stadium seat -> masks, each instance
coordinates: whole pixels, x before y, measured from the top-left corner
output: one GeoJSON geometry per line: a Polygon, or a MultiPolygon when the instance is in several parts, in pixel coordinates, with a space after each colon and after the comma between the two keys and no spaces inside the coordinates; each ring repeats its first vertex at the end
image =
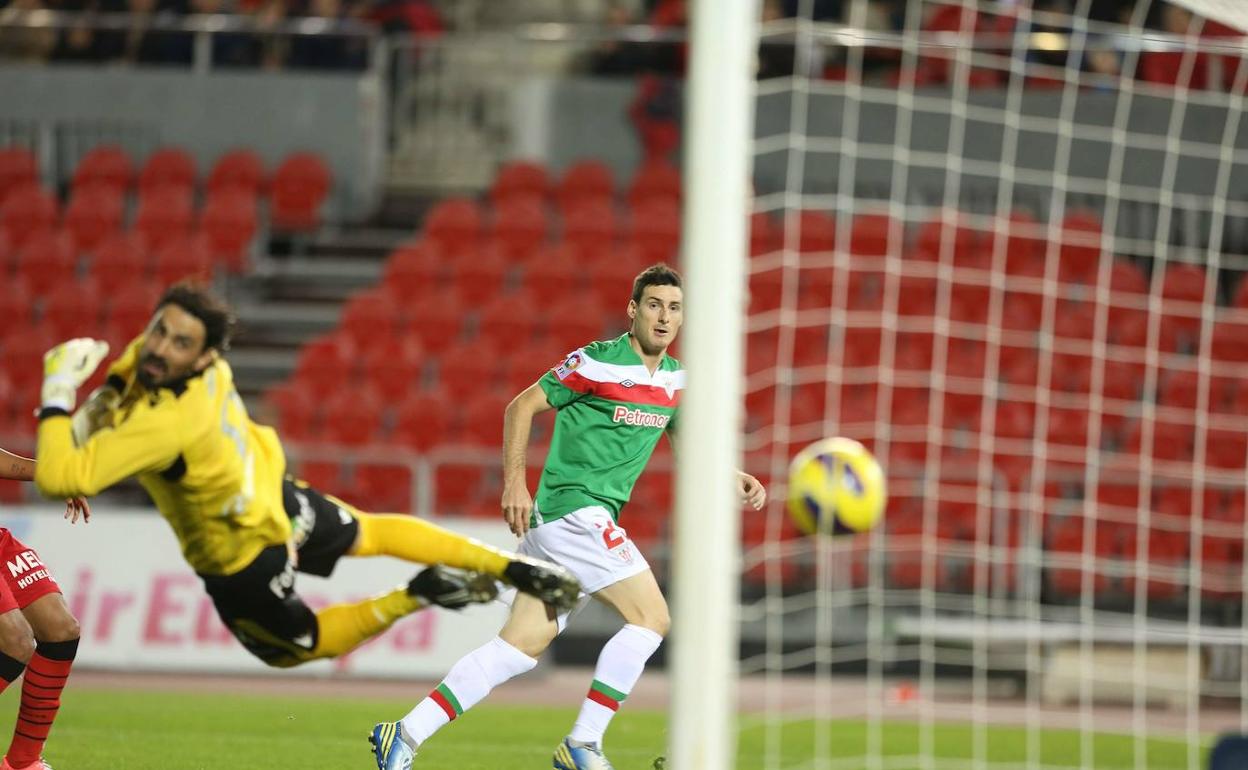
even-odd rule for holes
{"type": "Polygon", "coordinates": [[[546,168],[538,162],[530,161],[513,161],[505,164],[500,168],[490,189],[490,199],[496,207],[505,201],[518,198],[536,198],[544,201],[549,196],[551,183],[546,168]]]}
{"type": "Polygon", "coordinates": [[[595,340],[603,339],[605,332],[601,314],[587,310],[583,298],[573,295],[569,295],[541,307],[545,336],[557,350],[566,352],[595,340]]]}
{"type": "Polygon", "coordinates": [[[295,366],[295,379],[302,383],[319,399],[326,399],[346,389],[352,377],[355,364],[349,341],[340,335],[328,334],[321,336],[306,344],[300,349],[295,366]]]}
{"type": "Polygon", "coordinates": [[[141,236],[133,232],[118,231],[105,236],[93,249],[86,263],[88,275],[95,279],[101,290],[107,296],[111,296],[124,287],[136,282],[146,282],[149,277],[150,260],[146,246],[141,236]]]}
{"type": "Polygon", "coordinates": [[[935,315],[937,284],[936,279],[930,276],[910,274],[903,274],[898,281],[897,296],[897,315],[903,317],[930,317],[935,315]]]}
{"type": "Polygon", "coordinates": [[[461,440],[467,444],[485,447],[498,448],[502,446],[503,423],[504,410],[515,395],[507,391],[488,394],[477,394],[472,396],[465,405],[462,420],[461,440]]]}
{"type": "Polygon", "coordinates": [[[143,237],[151,249],[156,250],[169,241],[185,238],[190,233],[194,215],[192,196],[189,190],[176,187],[163,187],[146,190],[141,196],[135,216],[133,228],[143,237]]]}
{"type": "MultiPolygon", "coordinates": [[[[799,212],[791,212],[784,220],[784,227],[788,229],[797,228],[797,249],[803,253],[830,253],[835,247],[837,229],[835,215],[826,212],[814,210],[803,210],[799,212]]],[[[785,233],[781,237],[790,238],[795,234],[785,233]]]]}
{"type": "MultiPolygon", "coordinates": [[[[1152,456],[1154,460],[1185,462],[1191,460],[1193,455],[1194,430],[1193,425],[1158,419],[1153,422],[1152,447],[1152,456]]],[[[1142,455],[1143,433],[1146,421],[1139,419],[1131,426],[1125,439],[1123,449],[1128,453],[1134,455],[1142,455]]]]}
{"type": "Polygon", "coordinates": [[[321,437],[333,444],[354,447],[364,446],[378,434],[382,419],[382,400],[370,387],[350,387],[329,394],[324,404],[321,437]]]}
{"type": "Polygon", "coordinates": [[[750,272],[748,279],[749,311],[753,314],[780,309],[784,296],[784,280],[785,270],[778,266],[771,269],[750,272]]]}
{"type": "Polygon", "coordinates": [[[38,162],[33,152],[25,147],[12,145],[0,149],[0,206],[11,191],[29,185],[38,185],[39,181],[38,162]]]}
{"type": "Polygon", "coordinates": [[[579,252],[572,246],[566,243],[560,244],[542,249],[521,265],[520,290],[537,295],[546,295],[552,291],[576,293],[583,287],[587,264],[579,258],[579,252]]]}
{"type": "Polygon", "coordinates": [[[434,490],[435,510],[438,515],[463,513],[471,509],[474,503],[484,502],[483,480],[486,475],[481,465],[469,462],[443,462],[434,468],[434,490]]]}
{"type": "Polygon", "coordinates": [[[1243,320],[1223,317],[1214,324],[1211,342],[1211,355],[1214,362],[1243,363],[1248,363],[1248,320],[1243,320]]]}
{"type": "Polygon", "coordinates": [[[456,344],[462,339],[464,318],[469,310],[456,290],[432,288],[411,296],[404,311],[403,326],[400,333],[413,335],[420,340],[423,348],[433,354],[439,353],[456,344]]]}
{"type": "Polygon", "coordinates": [[[79,161],[73,175],[73,188],[101,185],[107,186],[122,194],[127,192],[134,179],[134,168],[129,156],[123,148],[111,145],[100,145],[87,152],[79,161]]]}
{"type": "Polygon", "coordinates": [[[913,255],[919,259],[930,261],[938,261],[942,259],[944,249],[949,248],[948,262],[956,265],[963,264],[981,252],[979,241],[979,233],[965,223],[956,212],[945,212],[944,217],[930,220],[921,225],[915,239],[913,255]],[[947,236],[949,241],[948,246],[943,245],[947,236]],[[947,234],[951,228],[952,232],[947,234]]]}
{"type": "Polygon", "coordinates": [[[98,286],[90,279],[74,281],[66,281],[53,287],[44,300],[41,320],[59,340],[95,335],[101,319],[102,297],[98,286]]]}
{"type": "Polygon", "coordinates": [[[217,159],[210,172],[206,186],[207,191],[210,195],[219,194],[227,190],[239,190],[262,196],[266,191],[266,181],[263,159],[252,150],[241,149],[227,152],[217,159]]]}
{"type": "Polygon", "coordinates": [[[140,283],[135,282],[121,287],[114,293],[107,294],[106,323],[123,331],[128,339],[137,336],[147,325],[153,316],[156,304],[160,296],[160,291],[154,284],[146,282],[140,283]]]}
{"type": "Polygon", "coordinates": [[[47,234],[56,227],[59,206],[55,197],[36,185],[28,185],[9,192],[0,208],[0,232],[6,240],[11,250],[20,250],[31,237],[41,234],[47,234]]]}
{"type": "Polygon", "coordinates": [[[631,298],[632,286],[637,274],[635,266],[611,260],[591,264],[588,278],[590,294],[594,301],[599,303],[599,307],[611,309],[615,312],[622,314],[631,298]]]}
{"type": "Polygon", "coordinates": [[[387,403],[396,403],[402,400],[408,393],[420,389],[424,362],[418,341],[414,338],[390,337],[371,341],[364,352],[361,363],[363,379],[372,385],[387,403]]]}
{"type": "Polygon", "coordinates": [[[1096,308],[1093,304],[1063,300],[1058,300],[1055,312],[1053,332],[1054,337],[1065,342],[1067,349],[1073,344],[1090,344],[1095,336],[1096,308]]]}
{"type": "Polygon", "coordinates": [[[441,201],[430,210],[424,222],[423,231],[425,238],[434,244],[444,254],[456,257],[474,253],[483,235],[483,216],[480,208],[474,200],[466,198],[450,198],[441,201]]]}
{"type": "Polygon", "coordinates": [[[45,295],[58,285],[75,280],[77,276],[77,259],[70,237],[64,233],[50,231],[35,235],[28,239],[18,254],[16,265],[16,276],[25,281],[27,286],[38,296],[45,295]]]}
{"type": "MultiPolygon", "coordinates": [[[[1178,333],[1182,334],[1193,340],[1200,330],[1205,297],[1206,273],[1202,267],[1190,264],[1172,263],[1166,268],[1162,281],[1162,295],[1164,303],[1164,322],[1174,327],[1178,333]]],[[[1210,306],[1216,300],[1216,296],[1210,296],[1210,306]]]]}
{"type": "Polygon", "coordinates": [[[613,199],[615,188],[614,175],[610,167],[601,161],[591,160],[584,160],[572,164],[565,171],[559,181],[556,193],[560,208],[565,211],[574,205],[587,200],[600,200],[610,203],[613,199]]]}
{"type": "Polygon", "coordinates": [[[165,287],[186,279],[196,279],[204,281],[211,281],[213,276],[213,267],[212,252],[206,240],[201,236],[185,235],[166,239],[155,251],[153,273],[157,282],[165,287]]]}
{"type": "Polygon", "coordinates": [[[582,260],[591,262],[603,259],[604,255],[610,253],[619,234],[620,227],[614,206],[600,201],[586,201],[567,210],[564,215],[562,241],[576,250],[582,260]]]}
{"type": "Polygon", "coordinates": [[[769,254],[779,251],[784,246],[784,232],[769,213],[756,211],[750,215],[749,240],[749,254],[753,257],[769,254]]]}
{"type": "Polygon", "coordinates": [[[321,459],[306,459],[299,462],[293,471],[296,478],[305,482],[320,492],[346,498],[353,497],[349,479],[345,474],[344,466],[340,461],[321,459]]]}
{"type": "Polygon", "coordinates": [[[1100,218],[1096,213],[1084,211],[1072,211],[1064,217],[1061,224],[1061,238],[1059,256],[1059,280],[1086,284],[1093,282],[1099,261],[1102,245],[1101,241],[1102,229],[1100,218]]]}
{"type": "Polygon", "coordinates": [[[21,329],[26,328],[34,324],[34,293],[24,280],[19,278],[11,278],[0,282],[0,329],[5,330],[21,329]]]}
{"type": "MultiPolygon", "coordinates": [[[[1162,371],[1158,373],[1162,380],[1159,387],[1159,396],[1158,403],[1162,405],[1180,408],[1190,411],[1196,408],[1199,390],[1200,378],[1197,372],[1189,370],[1178,370],[1162,371]]],[[[1207,389],[1209,384],[1208,380],[1205,384],[1207,389]]]]}
{"type": "Polygon", "coordinates": [[[193,193],[198,176],[197,165],[193,156],[187,151],[177,147],[165,147],[156,150],[148,157],[139,174],[139,185],[140,195],[164,187],[174,187],[181,188],[193,193]]]}
{"type": "Polygon", "coordinates": [[[481,310],[478,327],[480,338],[489,341],[497,348],[514,345],[523,346],[531,343],[540,328],[541,320],[538,310],[540,300],[536,297],[523,293],[514,293],[495,298],[481,310]]]}
{"type": "Polygon", "coordinates": [[[355,465],[352,485],[360,500],[360,506],[374,512],[399,513],[413,510],[413,475],[411,469],[405,465],[397,464],[386,464],[360,461],[355,465]]]}
{"type": "Polygon", "coordinates": [[[680,209],[669,202],[661,200],[655,200],[637,206],[632,211],[629,227],[629,241],[641,251],[641,257],[644,262],[651,263],[662,262],[675,263],[680,243],[681,232],[680,209]]]}
{"type": "Polygon", "coordinates": [[[854,215],[850,238],[850,253],[861,256],[878,257],[888,254],[892,243],[890,239],[905,237],[902,228],[896,227],[894,221],[887,214],[877,213],[862,213],[854,215]]]}
{"type": "Polygon", "coordinates": [[[670,201],[678,207],[681,197],[681,174],[677,167],[664,160],[653,160],[640,166],[631,181],[627,193],[627,199],[631,208],[635,209],[643,202],[657,199],[670,201]]]}
{"type": "Polygon", "coordinates": [[[1211,428],[1207,431],[1205,448],[1206,454],[1206,463],[1212,467],[1232,471],[1242,471],[1248,468],[1248,436],[1242,430],[1230,429],[1211,428]]]}
{"type": "Polygon", "coordinates": [[[104,239],[120,230],[124,215],[124,200],[114,189],[104,186],[75,188],[63,217],[63,227],[72,237],[78,252],[90,252],[104,239]]]}
{"type": "Polygon", "coordinates": [[[301,441],[309,440],[320,431],[318,423],[320,400],[315,392],[306,384],[295,379],[269,390],[266,394],[266,399],[277,414],[276,425],[279,434],[282,439],[301,441]]]}
{"type": "Polygon", "coordinates": [[[389,439],[391,443],[422,452],[427,451],[442,444],[447,434],[452,402],[451,397],[444,392],[438,391],[413,391],[399,403],[395,415],[395,423],[389,439]]]}
{"type": "Polygon", "coordinates": [[[43,377],[43,356],[48,349],[64,340],[57,338],[50,329],[38,327],[7,331],[3,341],[3,353],[4,371],[12,388],[12,392],[24,405],[29,398],[37,405],[40,387],[43,377]]]}
{"type": "Polygon", "coordinates": [[[415,240],[400,245],[388,257],[383,270],[383,284],[398,296],[411,296],[425,293],[443,284],[447,273],[448,259],[444,258],[437,244],[424,240],[415,240]]]}
{"type": "Polygon", "coordinates": [[[384,288],[357,292],[346,302],[341,313],[339,327],[346,336],[351,339],[355,350],[365,353],[372,347],[393,338],[399,332],[400,304],[393,291],[384,288]]]}
{"type": "Polygon", "coordinates": [[[479,341],[475,343],[459,346],[446,351],[439,356],[437,366],[437,381],[448,392],[462,397],[468,394],[487,391],[499,385],[500,366],[501,362],[496,352],[496,347],[493,341],[479,341]]]}
{"type": "Polygon", "coordinates": [[[1134,262],[1119,258],[1114,260],[1111,270],[1110,280],[1111,304],[1131,306],[1145,301],[1149,290],[1148,278],[1143,269],[1134,262]]]}
{"type": "Polygon", "coordinates": [[[1005,222],[1001,222],[989,235],[990,243],[1000,237],[1006,237],[1006,270],[1009,275],[1021,277],[1043,277],[1045,242],[1044,227],[1025,211],[1013,211],[1005,222]]]}
{"type": "Polygon", "coordinates": [[[536,197],[511,197],[500,200],[495,207],[491,230],[494,241],[505,249],[505,255],[514,260],[524,260],[537,251],[546,240],[548,233],[548,218],[544,202],[536,197]]]}
{"type": "Polygon", "coordinates": [[[248,263],[248,253],[258,231],[257,203],[253,193],[244,189],[227,189],[219,191],[211,191],[199,213],[198,231],[206,241],[215,264],[223,265],[229,272],[237,274],[245,271],[248,263]]]}
{"type": "Polygon", "coordinates": [[[320,225],[322,206],[327,198],[332,184],[332,177],[329,167],[317,154],[309,152],[297,152],[286,157],[275,170],[271,181],[270,194],[270,216],[274,228],[287,231],[302,232],[313,230],[320,225]]]}

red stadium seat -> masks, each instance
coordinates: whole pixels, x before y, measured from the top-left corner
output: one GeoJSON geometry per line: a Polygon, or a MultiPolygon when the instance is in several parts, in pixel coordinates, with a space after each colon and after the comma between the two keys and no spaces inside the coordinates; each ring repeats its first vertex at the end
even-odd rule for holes
{"type": "Polygon", "coordinates": [[[448,462],[436,466],[434,473],[435,497],[435,509],[439,515],[465,513],[478,503],[482,502],[484,471],[481,465],[467,462],[448,462]]]}
{"type": "Polygon", "coordinates": [[[156,304],[160,296],[160,292],[152,283],[133,283],[118,289],[116,293],[108,295],[106,316],[108,324],[117,327],[129,338],[133,338],[143,331],[154,314],[156,304]]]}
{"type": "Polygon", "coordinates": [[[389,256],[384,267],[383,284],[398,296],[411,296],[428,292],[444,284],[449,260],[436,243],[424,240],[417,240],[400,245],[389,256]]]}
{"type": "Polygon", "coordinates": [[[154,251],[154,276],[159,285],[168,286],[185,279],[197,279],[205,281],[211,281],[213,274],[212,252],[206,240],[200,236],[182,236],[165,240],[163,244],[154,251]]]}
{"type": "Polygon", "coordinates": [[[590,293],[594,300],[599,303],[599,307],[607,309],[613,313],[623,314],[631,297],[632,288],[637,272],[634,266],[613,261],[591,265],[589,280],[590,293]]]}
{"type": "Polygon", "coordinates": [[[567,168],[560,179],[556,193],[561,208],[565,210],[583,201],[590,200],[599,200],[611,203],[615,190],[615,179],[611,168],[601,161],[585,160],[574,163],[567,168]]]}
{"type": "Polygon", "coordinates": [[[755,212],[751,214],[749,232],[749,255],[754,256],[770,254],[780,250],[784,244],[784,234],[782,229],[768,212],[755,212]]]}
{"type": "Polygon", "coordinates": [[[496,204],[492,225],[492,234],[495,241],[505,249],[505,253],[513,260],[522,260],[528,258],[546,241],[548,232],[548,218],[544,202],[540,199],[533,197],[509,197],[501,200],[496,204]]]}
{"type": "Polygon", "coordinates": [[[896,227],[892,218],[885,214],[869,213],[861,213],[854,216],[850,237],[850,250],[852,254],[863,256],[884,256],[890,251],[890,247],[898,247],[901,243],[893,243],[892,238],[902,239],[904,233],[900,227],[896,227]]]}
{"type": "Polygon", "coordinates": [[[124,200],[114,189],[104,186],[75,188],[64,214],[63,225],[73,239],[78,250],[90,252],[104,239],[120,230],[124,214],[124,200]]]}
{"type": "Polygon", "coordinates": [[[522,198],[533,198],[546,199],[550,191],[550,180],[546,168],[539,163],[531,161],[511,161],[501,167],[490,190],[490,198],[496,206],[509,199],[522,198]]]}
{"type": "Polygon", "coordinates": [[[89,279],[77,281],[61,283],[53,287],[45,299],[42,314],[42,321],[58,339],[69,339],[75,337],[94,336],[100,323],[102,304],[102,297],[96,284],[89,279]]]}
{"type": "Polygon", "coordinates": [[[680,243],[681,225],[679,208],[668,202],[658,200],[643,204],[633,209],[629,236],[631,243],[641,250],[643,260],[649,263],[664,262],[675,263],[680,243]]]}
{"type": "Polygon", "coordinates": [[[45,295],[58,285],[77,278],[77,258],[70,238],[65,233],[48,231],[33,236],[28,239],[18,255],[16,267],[16,276],[25,280],[28,286],[38,295],[45,295]]]}
{"type": "Polygon", "coordinates": [[[58,217],[58,204],[55,197],[35,185],[29,185],[12,190],[5,196],[3,205],[0,209],[0,233],[7,241],[12,250],[18,250],[33,236],[48,233],[55,228],[58,217]]]}
{"type": "Polygon", "coordinates": [[[355,350],[366,351],[393,338],[400,328],[400,303],[393,292],[384,288],[359,292],[352,296],[343,307],[339,327],[352,342],[355,350]]]}
{"type": "Polygon", "coordinates": [[[1006,238],[1006,270],[1010,275],[1017,276],[1042,277],[1044,273],[1044,255],[1045,245],[1044,226],[1040,224],[1029,214],[1021,210],[1013,212],[1005,222],[1000,222],[989,237],[990,241],[1000,238],[1006,238]]]}
{"type": "Polygon", "coordinates": [[[98,185],[104,185],[124,194],[132,184],[134,177],[134,168],[129,156],[123,148],[110,145],[102,145],[94,148],[80,159],[73,175],[73,184],[74,188],[98,185]]]}
{"type": "Polygon", "coordinates": [[[223,265],[232,273],[241,273],[246,269],[248,252],[255,238],[258,228],[256,201],[254,194],[240,189],[210,192],[199,215],[198,232],[205,238],[215,263],[223,265]]]}
{"type": "Polygon", "coordinates": [[[309,152],[297,152],[286,157],[279,165],[273,175],[270,192],[270,214],[274,228],[289,231],[311,231],[320,225],[321,208],[329,194],[332,181],[330,169],[317,154],[309,152]]]}
{"type": "Polygon", "coordinates": [[[1059,271],[1059,276],[1062,280],[1088,284],[1094,280],[1101,251],[1102,226],[1099,216],[1093,212],[1078,211],[1070,213],[1062,220],[1059,271]]]}
{"type": "Polygon", "coordinates": [[[24,279],[16,278],[0,282],[0,329],[5,330],[24,329],[34,324],[34,294],[24,279]]]}
{"type": "MultiPolygon", "coordinates": [[[[836,236],[836,221],[834,215],[817,210],[805,210],[798,212],[792,212],[783,220],[786,231],[797,227],[797,249],[803,253],[823,253],[830,252],[835,248],[836,236]]],[[[792,238],[793,233],[785,233],[785,239],[792,238]]]]}
{"type": "Polygon", "coordinates": [[[565,212],[563,226],[563,242],[576,249],[584,261],[594,261],[602,259],[604,255],[610,252],[620,231],[620,227],[614,206],[601,201],[586,201],[571,208],[565,212]]]}
{"type": "Polygon", "coordinates": [[[185,150],[175,147],[165,147],[154,151],[148,158],[141,169],[139,177],[139,187],[141,196],[148,191],[166,187],[175,187],[193,192],[198,178],[197,164],[193,156],[185,150]]]}
{"type": "Polygon", "coordinates": [[[413,296],[404,313],[405,319],[401,333],[413,335],[420,340],[423,348],[435,354],[455,345],[463,338],[464,318],[469,309],[457,292],[451,289],[432,289],[413,296]]]}
{"type": "Polygon", "coordinates": [[[320,399],[325,399],[337,393],[347,390],[352,377],[355,363],[349,341],[341,336],[331,334],[320,336],[302,347],[296,360],[295,378],[305,386],[320,399]]]}
{"type": "Polygon", "coordinates": [[[96,245],[87,263],[88,274],[95,280],[104,294],[111,296],[124,287],[136,282],[143,282],[149,279],[150,260],[146,245],[141,236],[133,232],[123,232],[119,231],[106,236],[96,245]]]}
{"type": "Polygon", "coordinates": [[[979,233],[960,220],[956,212],[945,212],[944,218],[936,218],[924,223],[919,229],[915,242],[914,256],[922,260],[936,261],[942,259],[943,249],[949,249],[949,260],[952,265],[963,262],[980,252],[979,233]],[[948,237],[948,245],[943,244],[948,237]]]}
{"type": "Polygon", "coordinates": [[[249,192],[256,196],[266,193],[266,181],[263,159],[252,150],[241,149],[228,152],[218,158],[209,175],[206,187],[209,194],[218,193],[233,189],[249,192]]]}
{"type": "Polygon", "coordinates": [[[627,196],[630,206],[635,209],[644,201],[659,199],[671,201],[678,206],[681,198],[681,175],[678,168],[666,161],[658,160],[645,163],[639,167],[630,183],[627,196]]]}
{"type": "Polygon", "coordinates": [[[1212,467],[1227,470],[1242,471],[1248,467],[1248,436],[1242,430],[1211,428],[1207,432],[1205,449],[1206,453],[1206,463],[1212,467]]]}
{"type": "Polygon", "coordinates": [[[471,393],[484,392],[494,388],[500,384],[501,362],[494,345],[483,342],[479,342],[450,349],[440,355],[437,366],[439,384],[449,392],[461,396],[471,393]]]}
{"type": "Polygon", "coordinates": [[[365,381],[369,382],[388,403],[396,403],[420,387],[424,362],[418,341],[414,338],[391,337],[373,341],[365,351],[362,362],[362,373],[365,381]]]}
{"type": "Polygon", "coordinates": [[[467,198],[450,198],[439,202],[429,212],[424,222],[423,232],[426,239],[437,246],[439,250],[448,255],[458,256],[473,253],[477,248],[483,234],[483,216],[480,208],[474,200],[467,198]]]}
{"type": "Polygon", "coordinates": [[[382,401],[372,389],[367,387],[352,387],[330,394],[323,407],[322,438],[337,445],[357,447],[365,445],[378,434],[382,419],[382,401]]]}
{"type": "Polygon", "coordinates": [[[265,398],[268,405],[276,414],[276,427],[281,438],[298,441],[308,440],[318,432],[317,421],[320,401],[311,388],[297,380],[292,380],[266,392],[265,398]]]}
{"type": "Polygon", "coordinates": [[[413,509],[413,475],[411,469],[405,465],[362,462],[355,466],[353,485],[361,501],[361,505],[372,511],[378,512],[399,513],[413,509]]]}
{"type": "Polygon", "coordinates": [[[395,444],[423,452],[438,446],[444,442],[448,428],[448,416],[452,413],[450,396],[440,391],[417,391],[408,395],[398,406],[395,419],[395,424],[390,436],[390,441],[395,444]]]}
{"type": "MultiPolygon", "coordinates": [[[[1164,309],[1166,323],[1173,325],[1180,333],[1193,336],[1199,333],[1203,308],[1205,303],[1206,273],[1203,267],[1191,264],[1173,263],[1166,268],[1162,283],[1162,296],[1165,302],[1164,309]]],[[[1210,294],[1209,305],[1217,298],[1210,294]]]]}
{"type": "Polygon", "coordinates": [[[11,191],[29,185],[38,185],[39,181],[38,162],[33,152],[27,148],[19,146],[10,146],[0,149],[0,206],[11,191]]]}
{"type": "Polygon", "coordinates": [[[468,444],[493,448],[502,446],[503,420],[504,411],[513,395],[507,391],[488,395],[478,394],[469,399],[464,410],[461,440],[468,444]]]}
{"type": "Polygon", "coordinates": [[[1125,303],[1129,306],[1145,300],[1149,290],[1148,278],[1143,269],[1135,263],[1122,259],[1115,259],[1111,268],[1110,287],[1112,304],[1121,304],[1125,303]]]}
{"type": "Polygon", "coordinates": [[[309,459],[299,462],[294,474],[297,479],[305,482],[319,492],[345,498],[353,497],[350,478],[345,475],[344,464],[336,460],[314,459],[309,459]]]}
{"type": "Polygon", "coordinates": [[[565,352],[586,344],[591,341],[602,339],[605,332],[602,316],[595,312],[587,312],[583,298],[573,295],[569,295],[542,308],[546,337],[560,350],[565,352]]]}
{"type": "Polygon", "coordinates": [[[553,291],[575,293],[583,287],[587,264],[579,258],[579,252],[569,244],[564,243],[544,249],[523,264],[521,278],[521,290],[537,295],[548,294],[553,291]]]}
{"type": "Polygon", "coordinates": [[[508,249],[496,242],[491,241],[484,246],[474,258],[457,261],[452,268],[453,283],[463,298],[469,305],[478,306],[485,304],[503,295],[509,282],[509,277],[515,263],[508,249]]]}
{"type": "Polygon", "coordinates": [[[520,292],[495,298],[482,309],[479,320],[479,334],[481,339],[488,341],[497,349],[513,346],[524,346],[533,340],[540,325],[538,311],[539,301],[531,295],[520,292]]]}
{"type": "Polygon", "coordinates": [[[191,231],[194,215],[192,196],[189,190],[176,187],[164,187],[145,190],[140,199],[133,226],[135,231],[141,235],[153,250],[158,249],[167,242],[187,237],[191,231]]]}

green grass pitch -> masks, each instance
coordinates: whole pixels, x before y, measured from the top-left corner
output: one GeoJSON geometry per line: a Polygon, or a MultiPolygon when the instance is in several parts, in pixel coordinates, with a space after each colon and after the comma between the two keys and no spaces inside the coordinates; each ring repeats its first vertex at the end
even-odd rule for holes
{"type": "MultiPolygon", "coordinates": [[[[408,702],[242,695],[72,689],[72,682],[44,757],[57,770],[336,770],[373,768],[365,737],[376,720],[401,716],[412,705],[408,702]]],[[[553,750],[576,716],[573,708],[504,707],[484,704],[443,730],[419,755],[415,766],[451,770],[549,769],[553,750]]],[[[607,744],[608,755],[618,770],[649,770],[665,741],[665,719],[661,713],[628,710],[626,706],[613,723],[607,744]]],[[[814,724],[808,720],[785,727],[784,767],[809,767],[814,745],[814,724]]],[[[1042,737],[1043,761],[1049,765],[1078,767],[1078,734],[1064,731],[1046,731],[1042,737]]],[[[1128,736],[1097,735],[1095,768],[1133,768],[1132,742],[1128,736]]],[[[864,724],[856,721],[837,721],[826,724],[835,757],[860,755],[866,744],[864,724]]],[[[1023,730],[993,727],[987,740],[992,761],[1023,763],[1023,730]]],[[[970,757],[971,731],[969,724],[938,725],[936,743],[939,756],[970,757]]],[[[1177,741],[1153,740],[1148,743],[1148,768],[1185,768],[1185,747],[1177,741]]],[[[914,755],[918,748],[918,727],[900,722],[885,725],[884,742],[890,754],[914,755]]],[[[747,727],[742,735],[738,766],[742,770],[764,767],[764,735],[761,728],[747,727]]],[[[16,686],[0,698],[6,732],[12,723],[18,699],[16,686]]]]}

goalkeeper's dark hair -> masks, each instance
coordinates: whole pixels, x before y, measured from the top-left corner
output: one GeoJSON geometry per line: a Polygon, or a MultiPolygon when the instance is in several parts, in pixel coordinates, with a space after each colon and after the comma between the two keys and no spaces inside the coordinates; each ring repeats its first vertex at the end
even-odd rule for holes
{"type": "Polygon", "coordinates": [[[650,286],[672,285],[678,288],[682,288],[682,279],[679,273],[664,263],[657,263],[642,271],[634,280],[631,298],[634,302],[640,303],[644,290],[650,286]]]}
{"type": "Polygon", "coordinates": [[[224,352],[228,350],[236,325],[236,318],[232,309],[227,303],[205,286],[193,281],[181,281],[169,287],[157,303],[156,310],[172,303],[202,322],[205,328],[204,348],[224,352]]]}

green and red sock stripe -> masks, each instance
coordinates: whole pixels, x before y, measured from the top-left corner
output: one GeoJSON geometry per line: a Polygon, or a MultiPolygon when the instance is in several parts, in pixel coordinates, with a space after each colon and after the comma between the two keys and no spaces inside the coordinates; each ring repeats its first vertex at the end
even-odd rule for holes
{"type": "Polygon", "coordinates": [[[429,697],[443,709],[449,720],[453,720],[463,713],[463,709],[453,692],[447,687],[445,683],[441,683],[431,692],[429,697]]]}
{"type": "Polygon", "coordinates": [[[618,711],[621,703],[626,699],[628,694],[615,689],[596,679],[592,683],[587,698],[613,711],[618,711]]]}

